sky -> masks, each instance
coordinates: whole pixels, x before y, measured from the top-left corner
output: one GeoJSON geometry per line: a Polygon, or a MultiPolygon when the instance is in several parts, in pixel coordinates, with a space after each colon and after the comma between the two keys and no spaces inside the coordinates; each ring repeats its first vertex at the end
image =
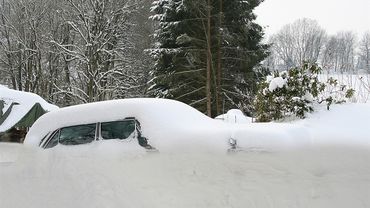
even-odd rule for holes
{"type": "Polygon", "coordinates": [[[308,18],[317,20],[320,26],[322,27],[331,35],[341,31],[353,31],[361,35],[366,31],[370,31],[370,0],[266,0],[254,10],[257,15],[257,22],[266,28],[265,32],[267,36],[275,33],[284,25],[291,23],[300,18],[308,18]]]}

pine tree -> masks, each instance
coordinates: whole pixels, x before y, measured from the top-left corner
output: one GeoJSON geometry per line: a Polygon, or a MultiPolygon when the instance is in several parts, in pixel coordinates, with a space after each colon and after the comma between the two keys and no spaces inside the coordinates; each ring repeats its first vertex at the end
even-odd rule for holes
{"type": "Polygon", "coordinates": [[[156,48],[151,50],[156,62],[153,72],[154,76],[152,90],[154,96],[175,99],[189,104],[210,116],[214,116],[221,113],[223,102],[227,108],[244,108],[251,103],[244,98],[249,96],[246,91],[254,92],[256,80],[254,69],[267,54],[267,46],[260,44],[263,35],[262,28],[254,22],[255,16],[252,11],[261,1],[250,1],[230,0],[226,2],[222,0],[204,0],[200,1],[190,0],[158,0],[153,2],[152,10],[154,14],[151,18],[158,22],[158,29],[154,35],[157,41],[156,48]]]}
{"type": "Polygon", "coordinates": [[[206,8],[196,8],[196,1],[164,0],[153,1],[152,11],[156,14],[151,19],[158,21],[158,29],[155,34],[158,46],[150,52],[156,61],[154,72],[154,85],[151,91],[157,97],[162,97],[174,99],[187,103],[195,107],[204,112],[207,110],[205,105],[206,97],[205,89],[206,75],[206,41],[204,36],[205,18],[196,16],[203,11],[204,13],[206,8]]]}
{"type": "Polygon", "coordinates": [[[222,94],[225,96],[221,99],[226,100],[224,108],[230,109],[235,107],[243,110],[249,115],[253,109],[252,105],[254,96],[257,90],[257,84],[261,68],[259,63],[268,56],[268,52],[269,46],[261,43],[264,34],[261,26],[254,22],[256,17],[253,11],[262,1],[260,0],[232,0],[232,1],[223,1],[223,9],[222,13],[224,17],[223,23],[220,27],[222,30],[223,44],[221,49],[222,53],[223,76],[221,81],[222,85],[222,94]]]}

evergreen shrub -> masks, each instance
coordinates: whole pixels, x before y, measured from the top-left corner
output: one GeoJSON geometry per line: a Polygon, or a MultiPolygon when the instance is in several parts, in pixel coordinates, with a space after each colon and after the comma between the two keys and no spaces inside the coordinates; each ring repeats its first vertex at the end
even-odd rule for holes
{"type": "Polygon", "coordinates": [[[314,112],[314,105],[317,104],[325,103],[329,111],[330,104],[337,103],[342,103],[353,96],[354,92],[354,89],[349,89],[344,85],[338,86],[338,81],[330,77],[326,83],[320,82],[318,76],[323,70],[316,64],[312,64],[307,62],[300,67],[293,68],[287,71],[279,72],[274,72],[272,76],[267,76],[265,80],[259,83],[259,87],[254,104],[256,121],[259,122],[267,122],[275,120],[279,120],[287,117],[294,116],[304,119],[307,112],[314,112]],[[329,93],[324,91],[328,88],[331,89],[329,93]]]}

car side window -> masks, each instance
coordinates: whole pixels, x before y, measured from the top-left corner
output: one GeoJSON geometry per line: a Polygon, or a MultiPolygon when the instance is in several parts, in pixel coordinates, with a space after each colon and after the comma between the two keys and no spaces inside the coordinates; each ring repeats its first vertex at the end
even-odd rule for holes
{"type": "Polygon", "coordinates": [[[82,125],[67,127],[61,129],[60,132],[59,143],[65,145],[72,145],[85,144],[90,143],[95,140],[96,124],[88,124],[86,125],[82,125]]]}
{"type": "Polygon", "coordinates": [[[59,130],[56,132],[55,132],[51,139],[50,139],[45,147],[45,149],[54,147],[58,144],[60,132],[59,130]]]}
{"type": "Polygon", "coordinates": [[[125,120],[121,121],[107,122],[101,123],[101,137],[104,139],[127,139],[135,130],[135,121],[133,120],[125,120]]]}

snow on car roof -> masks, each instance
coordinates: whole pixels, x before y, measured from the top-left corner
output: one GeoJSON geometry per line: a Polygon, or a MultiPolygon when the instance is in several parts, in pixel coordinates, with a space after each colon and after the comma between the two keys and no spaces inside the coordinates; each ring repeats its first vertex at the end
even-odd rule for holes
{"type": "Polygon", "coordinates": [[[92,123],[118,120],[130,117],[135,117],[141,124],[144,136],[149,137],[149,139],[157,138],[163,140],[176,136],[177,140],[181,137],[191,137],[193,133],[187,130],[200,128],[203,129],[208,127],[214,129],[222,122],[215,121],[193,108],[183,103],[174,100],[151,98],[135,98],[133,99],[124,99],[98,102],[67,107],[45,114],[36,121],[28,133],[25,140],[25,144],[38,145],[43,137],[52,131],[67,126],[92,123]]]}

